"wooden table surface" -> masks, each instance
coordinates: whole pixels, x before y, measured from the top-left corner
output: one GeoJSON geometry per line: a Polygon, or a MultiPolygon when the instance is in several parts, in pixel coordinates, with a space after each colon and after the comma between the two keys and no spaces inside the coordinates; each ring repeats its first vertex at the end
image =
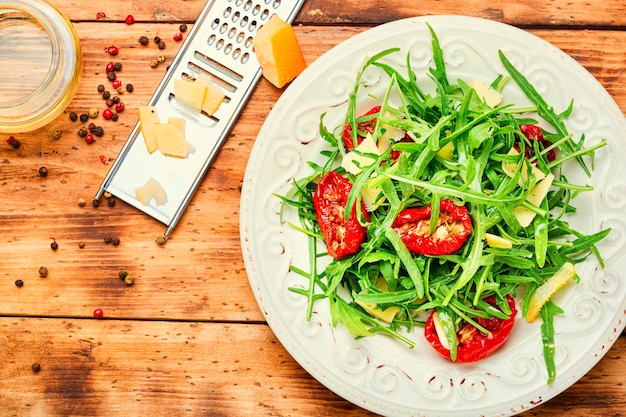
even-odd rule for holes
{"type": "MultiPolygon", "coordinates": [[[[239,244],[239,187],[256,134],[281,91],[262,80],[167,244],[159,247],[154,241],[166,228],[123,202],[93,208],[90,202],[137,120],[137,107],[146,104],[167,69],[165,64],[153,69],[149,62],[162,53],[170,63],[180,45],[171,39],[183,22],[191,27],[206,1],[109,0],[105,2],[66,0],[52,0],[72,21],[80,39],[84,65],[79,91],[65,114],[35,132],[14,135],[22,143],[18,150],[7,145],[8,135],[0,134],[0,389],[0,416],[288,416],[373,415],[326,389],[299,366],[284,349],[265,322],[249,286],[239,244]],[[116,60],[124,65],[118,77],[134,86],[134,93],[121,96],[126,108],[117,122],[96,119],[106,132],[90,146],[76,134],[82,123],[69,121],[68,113],[104,107],[96,86],[107,83],[104,67],[112,58],[103,51],[110,44],[121,48],[116,60]],[[162,37],[167,48],[139,47],[137,40],[141,35],[162,37]],[[121,269],[135,277],[135,285],[127,286],[117,276],[121,269]],[[105,236],[118,236],[120,245],[106,244],[105,236]],[[136,23],[127,26],[123,19],[132,13],[136,23]],[[43,179],[37,170],[44,165],[50,174],[43,179]],[[40,265],[48,268],[48,277],[39,277],[40,265]],[[92,313],[100,307],[105,315],[97,320],[92,313]],[[63,131],[61,139],[52,139],[54,129],[63,131]],[[51,250],[52,236],[59,243],[58,251],[51,250]],[[77,205],[80,198],[87,199],[85,208],[77,205]],[[32,370],[33,363],[41,364],[38,374],[32,370]],[[24,281],[23,287],[14,286],[16,278],[24,281]],[[97,12],[105,12],[106,18],[96,19],[97,12]]],[[[295,30],[308,63],[340,42],[375,25],[405,17],[433,14],[462,14],[497,20],[528,30],[565,51],[589,70],[626,112],[626,2],[613,0],[523,0],[503,1],[307,0],[296,19],[295,30]]],[[[626,338],[623,334],[594,368],[560,396],[522,414],[526,416],[626,416],[626,338]]]]}

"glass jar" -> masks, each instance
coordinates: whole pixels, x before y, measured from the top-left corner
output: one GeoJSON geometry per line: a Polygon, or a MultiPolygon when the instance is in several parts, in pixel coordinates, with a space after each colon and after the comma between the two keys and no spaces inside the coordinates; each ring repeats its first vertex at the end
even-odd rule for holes
{"type": "Polygon", "coordinates": [[[77,91],[82,68],[79,40],[71,23],[56,7],[43,0],[0,0],[0,133],[22,133],[42,127],[50,122],[66,109],[77,91]]]}

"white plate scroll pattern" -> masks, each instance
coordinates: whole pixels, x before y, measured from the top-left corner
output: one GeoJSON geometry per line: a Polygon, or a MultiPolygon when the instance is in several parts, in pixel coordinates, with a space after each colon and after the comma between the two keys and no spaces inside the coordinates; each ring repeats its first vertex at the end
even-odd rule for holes
{"type": "MultiPolygon", "coordinates": [[[[428,16],[402,20],[375,27],[338,45],[319,58],[289,86],[266,119],[253,148],[244,179],[241,204],[241,244],[250,285],[271,329],[290,354],[316,379],[342,397],[370,411],[387,416],[510,416],[532,408],[563,392],[594,366],[618,338],[626,323],[626,248],[626,224],[622,218],[626,208],[626,165],[621,161],[626,151],[626,119],[608,93],[582,66],[557,48],[527,32],[497,22],[461,16],[428,16]],[[580,231],[588,234],[609,227],[613,230],[599,247],[607,263],[603,270],[592,257],[577,267],[582,282],[567,286],[558,296],[557,302],[566,312],[555,319],[557,380],[547,387],[538,322],[530,324],[520,319],[507,343],[489,359],[473,364],[453,364],[439,357],[425,342],[420,328],[407,336],[416,342],[414,350],[383,336],[355,340],[341,325],[332,328],[327,302],[316,303],[312,320],[306,322],[306,299],[287,290],[290,286],[305,287],[304,279],[288,271],[291,264],[304,268],[308,265],[305,236],[279,221],[279,201],[274,195],[287,192],[290,181],[309,172],[306,161],[318,159],[324,143],[318,136],[319,116],[326,112],[325,124],[331,128],[341,123],[358,68],[365,58],[392,46],[401,48],[401,52],[385,59],[397,68],[406,68],[406,54],[410,52],[412,68],[421,82],[429,83],[425,75],[432,62],[431,38],[426,23],[432,26],[440,40],[451,81],[480,79],[489,82],[504,70],[496,53],[501,49],[519,70],[525,74],[557,112],[564,110],[573,98],[574,110],[566,124],[576,139],[585,131],[587,143],[593,144],[605,137],[608,145],[597,152],[595,171],[590,179],[578,170],[567,171],[570,182],[593,185],[595,191],[580,195],[574,202],[579,211],[568,220],[580,231]]],[[[366,73],[365,92],[380,96],[386,87],[382,73],[373,70],[366,73]]],[[[521,106],[526,100],[511,82],[503,91],[507,99],[521,106]]],[[[362,96],[363,107],[368,107],[367,98],[362,96]]]]}

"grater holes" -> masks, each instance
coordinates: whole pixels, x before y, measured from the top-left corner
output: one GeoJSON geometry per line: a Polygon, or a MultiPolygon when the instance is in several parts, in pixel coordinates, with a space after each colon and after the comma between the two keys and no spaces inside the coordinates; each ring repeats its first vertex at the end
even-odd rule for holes
{"type": "MultiPolygon", "coordinates": [[[[206,55],[198,51],[194,52],[194,57],[214,70],[227,77],[237,82],[241,82],[243,80],[243,76],[231,69],[223,65],[206,55]]],[[[220,85],[230,91],[236,91],[236,87],[233,85],[223,80],[223,81],[220,85]]],[[[195,64],[191,63],[190,63],[188,67],[197,72],[203,69],[195,64]]]]}
{"type": "Polygon", "coordinates": [[[281,5],[281,0],[274,0],[272,5],[274,9],[276,9],[280,7],[281,5]]]}
{"type": "Polygon", "coordinates": [[[224,10],[223,15],[224,18],[228,18],[232,12],[232,7],[229,6],[224,10]]]}
{"type": "Polygon", "coordinates": [[[241,4],[242,6],[244,0],[236,0],[235,4],[236,4],[237,7],[241,7],[241,4]]]}
{"type": "Polygon", "coordinates": [[[248,30],[251,32],[254,32],[256,30],[257,26],[258,25],[256,20],[252,20],[248,26],[248,30]]]}
{"type": "Polygon", "coordinates": [[[214,34],[211,34],[207,41],[208,45],[212,45],[216,42],[217,38],[218,37],[214,34]]]}
{"type": "Polygon", "coordinates": [[[233,14],[232,21],[234,23],[238,21],[236,20],[240,20],[239,19],[241,15],[242,14],[238,11],[233,14]]]}
{"type": "Polygon", "coordinates": [[[235,48],[232,54],[232,58],[236,60],[241,56],[242,50],[239,48],[235,48]]]}
{"type": "Polygon", "coordinates": [[[224,49],[224,53],[225,55],[229,55],[232,51],[233,49],[233,45],[230,43],[226,45],[224,49]]]}
{"type": "Polygon", "coordinates": [[[247,0],[244,6],[244,10],[247,11],[249,11],[252,7],[253,2],[251,0],[247,0]]]}
{"type": "Polygon", "coordinates": [[[220,26],[219,31],[222,35],[223,34],[227,31],[228,27],[229,27],[227,23],[224,23],[220,26]]]}
{"type": "Polygon", "coordinates": [[[248,62],[250,56],[248,52],[245,52],[242,56],[240,62],[243,64],[247,63],[247,60],[248,62]]]}
{"type": "Polygon", "coordinates": [[[228,33],[228,37],[231,38],[235,37],[236,33],[237,35],[237,30],[235,28],[231,28],[228,33]]]}
{"type": "Polygon", "coordinates": [[[215,18],[211,24],[211,28],[214,30],[219,26],[220,20],[219,18],[215,18]]]}
{"type": "Polygon", "coordinates": [[[261,10],[261,6],[257,4],[252,11],[252,15],[255,16],[259,14],[261,10]]]}
{"type": "Polygon", "coordinates": [[[250,48],[252,46],[253,42],[253,37],[248,37],[245,42],[244,45],[246,48],[250,48]]]}
{"type": "Polygon", "coordinates": [[[239,32],[237,35],[236,39],[237,43],[242,43],[244,41],[245,37],[245,36],[244,32],[239,32]]]}
{"type": "Polygon", "coordinates": [[[249,17],[248,16],[244,16],[241,20],[240,25],[242,27],[246,26],[249,20],[249,17]]]}
{"type": "Polygon", "coordinates": [[[262,13],[261,14],[261,19],[263,20],[267,19],[267,18],[269,15],[269,11],[268,9],[264,9],[262,13]]]}

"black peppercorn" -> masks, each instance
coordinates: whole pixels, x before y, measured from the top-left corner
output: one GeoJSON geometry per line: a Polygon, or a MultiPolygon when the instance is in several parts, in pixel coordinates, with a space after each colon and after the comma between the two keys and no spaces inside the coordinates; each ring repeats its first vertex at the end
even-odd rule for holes
{"type": "Polygon", "coordinates": [[[115,246],[119,245],[120,243],[120,239],[117,237],[113,237],[111,241],[111,244],[115,246]]]}
{"type": "Polygon", "coordinates": [[[15,282],[15,285],[18,287],[22,287],[24,284],[23,280],[19,279],[18,278],[15,282]]]}
{"type": "Polygon", "coordinates": [[[43,167],[40,167],[38,171],[40,176],[42,177],[46,177],[48,173],[48,169],[46,167],[42,166],[43,167]]]}
{"type": "Polygon", "coordinates": [[[82,113],[80,116],[80,121],[83,122],[87,122],[89,118],[89,115],[86,113],[82,113]]]}
{"type": "Polygon", "coordinates": [[[107,199],[107,203],[109,207],[114,207],[116,202],[115,203],[115,198],[113,197],[111,197],[107,199]]]}
{"type": "Polygon", "coordinates": [[[114,96],[112,99],[112,100],[114,104],[118,104],[120,102],[120,98],[118,96],[114,96]]]}
{"type": "Polygon", "coordinates": [[[41,368],[41,367],[39,363],[33,363],[31,367],[33,372],[36,373],[40,372],[41,368]]]}
{"type": "Polygon", "coordinates": [[[104,131],[102,127],[101,126],[97,126],[95,127],[94,128],[92,134],[98,137],[102,137],[104,135],[104,131]]]}
{"type": "Polygon", "coordinates": [[[105,90],[105,86],[103,84],[99,84],[97,88],[98,92],[103,93],[105,90]]]}
{"type": "Polygon", "coordinates": [[[110,97],[110,93],[109,91],[105,91],[102,93],[102,97],[104,100],[108,100],[110,97]]]}
{"type": "Polygon", "coordinates": [[[74,122],[78,120],[78,116],[76,112],[71,112],[69,115],[70,120],[74,122]]]}
{"type": "Polygon", "coordinates": [[[161,42],[161,38],[159,36],[155,36],[153,40],[154,40],[154,43],[159,44],[157,43],[161,42]]]}
{"type": "Polygon", "coordinates": [[[54,238],[50,238],[54,241],[50,244],[51,249],[54,251],[56,251],[57,250],[59,245],[58,244],[54,238]]]}
{"type": "Polygon", "coordinates": [[[112,237],[109,235],[108,235],[103,238],[103,239],[106,244],[108,244],[112,242],[112,237]]]}
{"type": "Polygon", "coordinates": [[[126,84],[126,91],[130,93],[132,93],[134,90],[134,88],[132,84],[126,84]]]}
{"type": "Polygon", "coordinates": [[[120,116],[116,113],[113,113],[111,117],[111,120],[115,122],[118,121],[119,117],[120,116]]]}
{"type": "Polygon", "coordinates": [[[48,274],[48,270],[45,266],[41,266],[39,269],[39,273],[40,277],[47,277],[48,274]]]}
{"type": "Polygon", "coordinates": [[[139,39],[139,43],[144,46],[148,44],[149,41],[147,37],[145,36],[141,36],[139,39]]]}
{"type": "Polygon", "coordinates": [[[107,78],[108,80],[113,81],[117,78],[116,73],[115,71],[111,71],[107,73],[107,78]]]}
{"type": "Polygon", "coordinates": [[[158,48],[161,49],[165,49],[166,46],[164,42],[162,41],[161,40],[158,44],[158,48]]]}
{"type": "Polygon", "coordinates": [[[187,25],[183,23],[179,25],[179,31],[183,33],[187,31],[187,25]]]}
{"type": "Polygon", "coordinates": [[[78,135],[82,138],[85,138],[83,137],[87,136],[88,132],[83,128],[82,128],[78,131],[78,135]]]}
{"type": "Polygon", "coordinates": [[[99,205],[99,200],[97,199],[93,199],[92,202],[92,206],[94,207],[98,207],[99,205]]]}
{"type": "Polygon", "coordinates": [[[114,70],[117,71],[121,71],[122,69],[122,64],[118,62],[114,63],[114,70]]]}

